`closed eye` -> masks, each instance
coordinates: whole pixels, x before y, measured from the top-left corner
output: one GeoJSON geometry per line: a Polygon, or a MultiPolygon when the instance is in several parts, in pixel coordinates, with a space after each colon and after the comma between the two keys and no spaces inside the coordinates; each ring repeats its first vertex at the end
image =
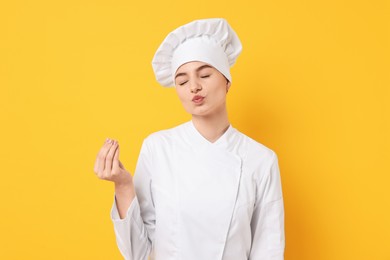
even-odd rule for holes
{"type": "Polygon", "coordinates": [[[207,78],[211,76],[209,75],[203,75],[205,76],[201,76],[201,78],[207,78]]]}
{"type": "Polygon", "coordinates": [[[178,84],[181,86],[185,85],[188,81],[184,81],[184,82],[178,84]]]}

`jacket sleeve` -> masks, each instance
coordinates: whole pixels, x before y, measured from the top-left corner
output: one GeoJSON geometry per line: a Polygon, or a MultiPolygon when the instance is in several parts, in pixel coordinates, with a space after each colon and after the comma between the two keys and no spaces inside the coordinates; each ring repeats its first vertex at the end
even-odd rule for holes
{"type": "Polygon", "coordinates": [[[283,260],[284,258],[285,241],[284,224],[284,206],[281,183],[280,175],[277,157],[275,153],[273,153],[273,157],[264,177],[259,182],[257,186],[257,192],[256,201],[251,223],[252,237],[252,245],[249,259],[254,260],[283,260]]]}
{"type": "Polygon", "coordinates": [[[124,219],[120,219],[119,213],[116,205],[115,192],[114,195],[114,200],[111,211],[111,219],[113,223],[117,245],[121,253],[126,260],[146,260],[152,252],[154,239],[155,221],[155,211],[152,196],[151,186],[152,180],[151,176],[152,166],[151,168],[152,162],[151,154],[145,141],[142,145],[134,176],[134,181],[136,196],[129,207],[124,219]]]}

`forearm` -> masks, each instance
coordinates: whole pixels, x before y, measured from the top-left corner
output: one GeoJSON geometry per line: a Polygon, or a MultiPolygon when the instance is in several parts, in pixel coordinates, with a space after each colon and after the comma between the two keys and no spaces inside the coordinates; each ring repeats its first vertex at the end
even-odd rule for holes
{"type": "Polygon", "coordinates": [[[115,184],[115,196],[116,204],[120,218],[123,219],[126,217],[126,214],[132,202],[135,197],[135,191],[133,182],[130,183],[125,185],[123,185],[115,184]]]}

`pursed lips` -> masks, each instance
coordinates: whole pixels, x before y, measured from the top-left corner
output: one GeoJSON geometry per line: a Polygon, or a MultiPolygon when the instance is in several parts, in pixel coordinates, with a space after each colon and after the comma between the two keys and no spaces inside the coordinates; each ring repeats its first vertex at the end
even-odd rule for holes
{"type": "Polygon", "coordinates": [[[203,101],[204,99],[204,97],[199,95],[197,95],[193,97],[192,100],[194,103],[199,103],[203,101]]]}

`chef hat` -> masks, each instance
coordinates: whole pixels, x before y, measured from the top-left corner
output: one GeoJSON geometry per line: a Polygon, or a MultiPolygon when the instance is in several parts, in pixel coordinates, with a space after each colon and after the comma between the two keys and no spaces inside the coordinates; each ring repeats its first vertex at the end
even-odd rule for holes
{"type": "Polygon", "coordinates": [[[152,61],[152,66],[157,80],[162,86],[171,87],[175,85],[174,80],[175,74],[178,68],[185,63],[192,61],[201,61],[207,63],[215,68],[219,71],[231,82],[230,68],[235,62],[242,49],[241,43],[237,35],[224,18],[213,18],[211,19],[195,20],[176,29],[170,33],[168,35],[161,44],[156,52],[152,61]]]}

